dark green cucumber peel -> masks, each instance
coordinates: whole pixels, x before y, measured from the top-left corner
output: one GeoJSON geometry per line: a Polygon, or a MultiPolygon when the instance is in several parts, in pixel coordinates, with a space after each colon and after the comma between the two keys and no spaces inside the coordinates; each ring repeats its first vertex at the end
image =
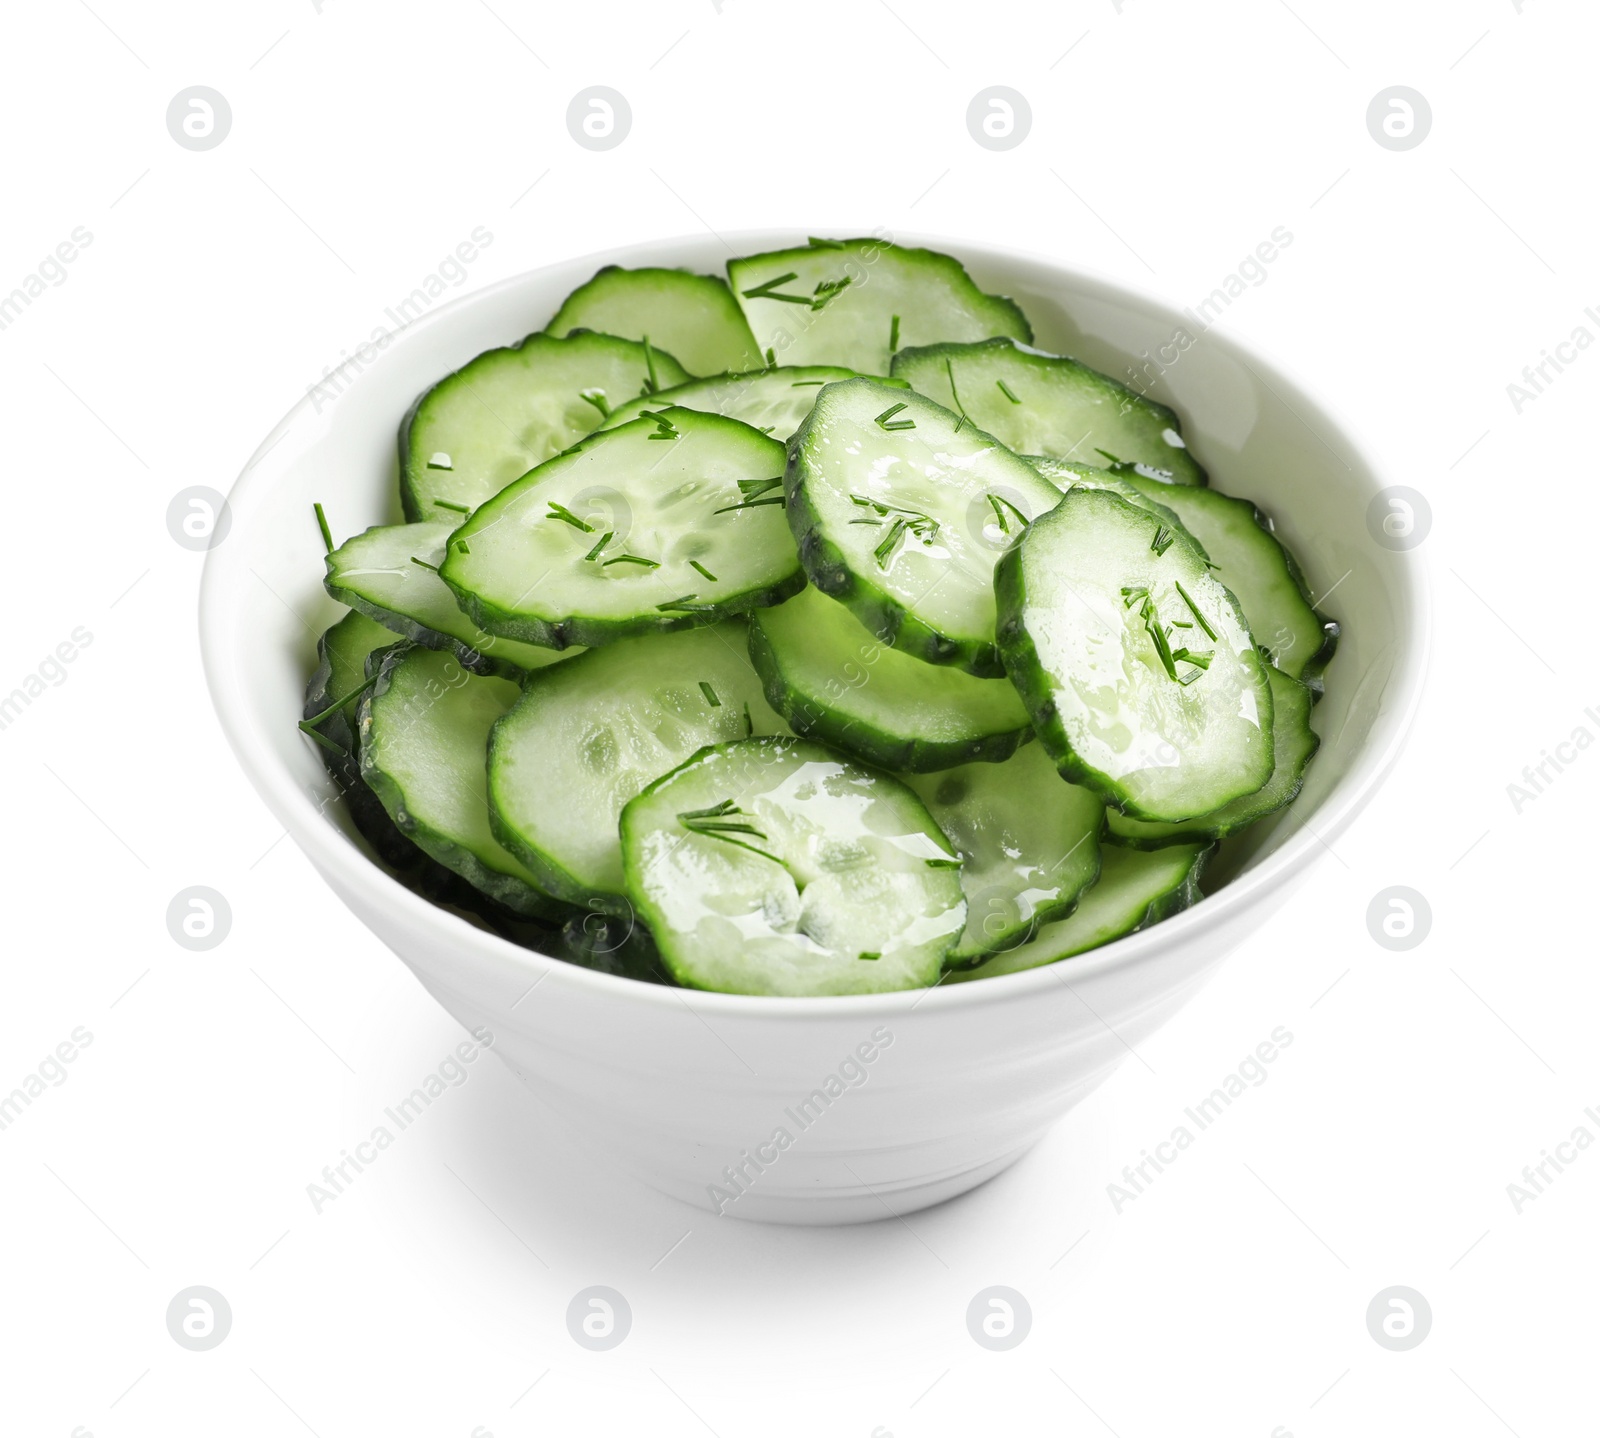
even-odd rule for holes
{"type": "Polygon", "coordinates": [[[997,522],[1015,530],[1056,503],[1060,492],[1025,461],[954,413],[915,393],[900,392],[864,376],[825,387],[809,416],[789,444],[785,481],[788,519],[807,578],[821,591],[844,604],[866,628],[894,648],[932,665],[954,665],[980,678],[1000,678],[1005,672],[995,641],[992,590],[987,580],[1000,546],[987,536],[997,522]],[[984,569],[986,578],[956,634],[918,614],[915,607],[950,576],[939,570],[910,593],[893,572],[896,562],[914,563],[918,552],[936,539],[950,569],[967,578],[984,569]],[[858,472],[845,479],[838,453],[829,454],[835,428],[846,434],[845,425],[867,433],[885,455],[929,467],[939,478],[924,483],[911,471],[906,493],[874,484],[858,450],[850,459],[858,472]],[[935,522],[925,535],[899,517],[912,512],[893,503],[948,482],[948,488],[967,487],[954,504],[964,512],[952,522],[935,522]],[[884,545],[892,545],[899,527],[900,544],[886,555],[882,547],[850,555],[842,538],[877,515],[884,545]],[[843,486],[855,506],[847,519],[836,492],[843,486]],[[959,455],[961,466],[939,464],[942,451],[959,455]],[[994,507],[992,519],[983,507],[986,497],[994,507]],[[977,459],[985,466],[981,477],[974,472],[977,459]],[[975,526],[971,516],[975,508],[983,517],[975,526]]]}
{"type": "Polygon", "coordinates": [[[751,613],[748,650],[769,704],[796,733],[818,738],[870,764],[896,772],[925,773],[977,761],[1002,762],[1033,734],[1027,716],[1012,686],[1002,679],[981,679],[947,666],[930,666],[880,641],[844,607],[810,586],[784,604],[751,613]]]}

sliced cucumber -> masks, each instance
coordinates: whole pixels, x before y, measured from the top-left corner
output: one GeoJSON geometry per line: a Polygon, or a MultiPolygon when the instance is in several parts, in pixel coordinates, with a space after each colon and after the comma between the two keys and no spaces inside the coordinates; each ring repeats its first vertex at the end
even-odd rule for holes
{"type": "Polygon", "coordinates": [[[1013,686],[1004,679],[979,679],[957,668],[930,666],[879,641],[848,609],[811,586],[781,605],[752,612],[750,623],[750,654],[769,702],[795,732],[820,739],[863,761],[893,770],[921,772],[945,769],[972,761],[998,761],[1007,758],[1031,733],[1029,718],[1013,686]]]}
{"type": "Polygon", "coordinates": [[[641,397],[616,408],[601,427],[611,429],[644,413],[673,405],[720,414],[744,422],[781,441],[789,439],[810,411],[823,384],[855,377],[854,371],[835,366],[793,366],[736,374],[726,374],[695,381],[655,395],[641,397]]]}
{"type": "Polygon", "coordinates": [[[471,621],[437,572],[456,521],[373,527],[350,539],[327,556],[325,586],[333,597],[385,627],[390,644],[397,633],[429,648],[450,649],[467,668],[512,678],[583,651],[575,649],[559,651],[489,634],[471,621]]]}
{"type": "Polygon", "coordinates": [[[692,375],[712,375],[761,367],[762,360],[744,315],[723,279],[682,270],[650,267],[631,269],[608,265],[567,296],[546,331],[559,337],[580,329],[651,343],[670,352],[692,375]]]}
{"type": "Polygon", "coordinates": [[[950,974],[949,983],[989,978],[1050,964],[1082,953],[1151,926],[1200,901],[1200,875],[1213,846],[1190,843],[1145,852],[1108,845],[1103,849],[1100,878],[1083,896],[1074,912],[1066,920],[1045,924],[1031,941],[998,954],[977,967],[950,974]]]}
{"type": "Polygon", "coordinates": [[[891,373],[944,406],[967,415],[972,422],[1018,452],[1094,462],[1098,456],[1159,467],[1171,473],[1178,484],[1205,485],[1207,476],[1183,443],[1176,414],[1170,408],[1140,396],[1109,377],[1070,358],[1043,353],[1002,338],[975,343],[943,343],[902,350],[895,356],[891,373]]]}
{"type": "Polygon", "coordinates": [[[932,664],[952,664],[986,678],[1003,674],[995,642],[996,616],[993,583],[995,561],[1030,520],[1056,506],[1060,491],[1023,460],[962,418],[923,397],[864,377],[827,386],[789,447],[788,517],[811,583],[848,606],[861,622],[896,648],[932,664]]]}
{"type": "Polygon", "coordinates": [[[1100,837],[1105,821],[1104,805],[1091,791],[1061,781],[1041,745],[1027,745],[1004,763],[974,763],[942,773],[905,776],[905,780],[921,797],[962,858],[962,886],[968,904],[965,928],[946,965],[963,968],[1023,942],[1044,922],[1065,917],[1100,873],[1100,837]]]}
{"type": "Polygon", "coordinates": [[[742,740],[710,747],[646,789],[623,809],[621,835],[629,894],[680,984],[731,993],[806,996],[882,992],[931,984],[965,921],[958,860],[921,801],[898,779],[855,763],[814,741],[779,737],[742,740]]]}
{"type": "Polygon", "coordinates": [[[521,914],[559,920],[569,912],[540,887],[535,877],[492,836],[486,795],[485,758],[491,725],[516,702],[519,687],[507,679],[472,674],[450,654],[419,647],[393,650],[382,659],[374,689],[362,700],[358,723],[361,774],[399,829],[429,856],[496,901],[521,914]]]}
{"type": "Polygon", "coordinates": [[[623,805],[654,779],[679,765],[706,744],[784,728],[763,701],[759,679],[749,660],[744,626],[736,621],[705,628],[620,641],[529,677],[519,702],[494,729],[488,751],[489,798],[496,835],[536,874],[542,887],[571,901],[617,908],[624,889],[617,825],[623,805]]]}
{"type": "Polygon", "coordinates": [[[1193,839],[1218,839],[1234,833],[1288,804],[1299,794],[1307,768],[1321,741],[1310,725],[1313,695],[1306,685],[1269,666],[1267,672],[1273,695],[1273,729],[1274,767],[1270,779],[1256,792],[1238,798],[1216,811],[1185,823],[1161,824],[1134,819],[1113,810],[1108,814],[1108,828],[1113,841],[1134,847],[1152,848],[1193,839]]]}
{"type": "Polygon", "coordinates": [[[1301,679],[1320,692],[1322,674],[1337,647],[1339,624],[1314,610],[1297,563],[1272,531],[1272,522],[1248,500],[1167,484],[1148,476],[1132,474],[1129,482],[1149,499],[1175,509],[1186,528],[1203,544],[1219,580],[1236,595],[1257,643],[1268,651],[1270,662],[1292,678],[1301,679]]]}
{"type": "Polygon", "coordinates": [[[400,432],[400,489],[405,518],[415,521],[446,519],[474,509],[516,479],[594,430],[615,404],[684,383],[690,376],[668,352],[606,334],[578,334],[564,338],[534,333],[516,345],[483,353],[421,395],[403,420],[400,432]]]}
{"type": "Polygon", "coordinates": [[[1024,456],[1042,476],[1048,479],[1063,492],[1076,488],[1107,490],[1133,505],[1156,514],[1171,528],[1183,533],[1206,558],[1205,551],[1193,534],[1187,530],[1175,510],[1137,488],[1123,472],[1070,461],[1040,456],[1024,456]]]}
{"type": "Polygon", "coordinates": [[[1064,775],[1135,818],[1171,822],[1195,818],[1262,787],[1273,770],[1272,695],[1265,668],[1233,595],[1214,577],[1195,547],[1152,515],[1103,490],[1073,489],[1051,512],[1032,524],[995,569],[999,646],[1045,748],[1064,775]]]}
{"type": "Polygon", "coordinates": [[[836,241],[816,240],[806,246],[729,260],[728,277],[762,353],[777,363],[843,365],[862,373],[888,375],[893,352],[902,345],[923,345],[942,340],[977,340],[1000,334],[1028,341],[1032,332],[1025,315],[1011,299],[982,293],[958,261],[944,254],[869,237],[836,241]]]}
{"type": "Polygon", "coordinates": [[[740,422],[698,411],[672,408],[591,437],[525,476],[474,512],[452,538],[440,573],[474,621],[490,632],[553,648],[602,644],[630,635],[686,627],[785,599],[804,585],[804,577],[783,515],[783,446],[740,422]]]}

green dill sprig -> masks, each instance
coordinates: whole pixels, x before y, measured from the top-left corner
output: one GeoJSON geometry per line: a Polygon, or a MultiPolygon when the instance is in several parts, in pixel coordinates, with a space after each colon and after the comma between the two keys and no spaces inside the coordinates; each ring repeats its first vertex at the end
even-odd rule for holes
{"type": "Polygon", "coordinates": [[[952,362],[947,358],[945,362],[945,367],[952,394],[953,401],[959,417],[954,433],[959,433],[963,427],[969,420],[959,395],[953,372],[952,362]]]}
{"type": "MultiPolygon", "coordinates": [[[[317,732],[316,727],[335,713],[342,710],[376,684],[378,676],[374,674],[343,698],[312,717],[299,721],[299,728],[319,740],[325,738],[317,732]]],[[[340,753],[344,752],[341,745],[335,747],[340,753]]]]}
{"type": "Polygon", "coordinates": [[[887,409],[875,418],[875,422],[881,430],[890,432],[915,429],[915,420],[897,420],[893,417],[908,407],[904,402],[898,402],[887,409]]]}
{"type": "Polygon", "coordinates": [[[425,561],[418,557],[412,555],[411,563],[439,575],[439,568],[430,562],[425,561]]]}
{"type": "Polygon", "coordinates": [[[1014,404],[1022,404],[1021,400],[1016,396],[1003,379],[996,379],[997,386],[1009,401],[1014,404]]]}
{"type": "Polygon", "coordinates": [[[642,566],[651,569],[661,568],[659,562],[650,559],[629,554],[624,554],[604,561],[601,567],[608,567],[621,563],[628,563],[642,566]]]}
{"type": "Polygon", "coordinates": [[[584,533],[590,533],[594,532],[593,526],[584,521],[569,509],[555,501],[548,500],[549,509],[544,518],[549,519],[556,519],[568,524],[584,533]]]}
{"type": "Polygon", "coordinates": [[[688,564],[710,582],[717,583],[717,576],[710,571],[702,564],[698,560],[690,559],[688,564]]]}
{"type": "Polygon", "coordinates": [[[1003,534],[1010,534],[1010,528],[1002,508],[1010,510],[1022,528],[1026,528],[1031,520],[1013,503],[999,495],[991,493],[986,496],[994,513],[998,526],[1003,534]]]}
{"type": "Polygon", "coordinates": [[[435,499],[432,502],[434,506],[442,508],[468,516],[471,512],[470,507],[445,500],[435,499]]]}
{"type": "Polygon", "coordinates": [[[661,612],[712,613],[718,610],[718,605],[705,603],[693,603],[697,595],[692,592],[677,598],[656,604],[655,609],[661,612]]]}
{"type": "Polygon", "coordinates": [[[691,833],[718,839],[749,851],[774,862],[779,862],[775,856],[745,841],[746,837],[768,842],[768,835],[756,827],[732,799],[726,799],[708,808],[681,812],[677,816],[679,823],[691,833]]]}
{"type": "Polygon", "coordinates": [[[703,680],[698,682],[698,686],[710,707],[721,707],[721,701],[711,683],[703,680]]]}
{"type": "Polygon", "coordinates": [[[332,553],[336,547],[332,539],[330,528],[321,502],[316,502],[313,506],[314,512],[325,547],[325,552],[332,553]]]}
{"type": "Polygon", "coordinates": [[[893,314],[891,318],[889,345],[889,350],[892,356],[898,349],[899,344],[900,318],[899,314],[893,314]]]}
{"type": "Polygon", "coordinates": [[[790,303],[808,305],[812,302],[806,296],[789,294],[779,292],[779,287],[798,278],[797,272],[790,272],[768,280],[752,288],[740,292],[742,297],[756,299],[770,299],[790,303]]]}
{"type": "Polygon", "coordinates": [[[1175,582],[1174,587],[1206,635],[1214,642],[1218,641],[1218,634],[1208,622],[1198,606],[1180,583],[1175,582]]]}
{"type": "Polygon", "coordinates": [[[1150,544],[1150,548],[1158,557],[1162,557],[1176,540],[1175,534],[1163,525],[1159,524],[1150,544]]]}
{"type": "Polygon", "coordinates": [[[611,411],[611,407],[604,390],[597,387],[593,387],[579,391],[579,398],[598,410],[603,419],[609,417],[611,411]]]}
{"type": "Polygon", "coordinates": [[[653,416],[657,429],[646,438],[650,440],[675,440],[680,438],[680,433],[664,412],[653,416]]]}
{"type": "Polygon", "coordinates": [[[614,536],[614,531],[606,531],[584,557],[584,561],[595,561],[614,536]]]}

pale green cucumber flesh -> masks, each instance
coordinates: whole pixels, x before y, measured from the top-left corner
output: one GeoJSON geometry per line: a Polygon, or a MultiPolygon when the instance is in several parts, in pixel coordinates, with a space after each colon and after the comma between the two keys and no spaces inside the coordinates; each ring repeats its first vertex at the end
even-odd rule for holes
{"type": "Polygon", "coordinates": [[[972,422],[1017,452],[1097,463],[1111,459],[1154,466],[1170,472],[1178,483],[1204,486],[1207,477],[1182,440],[1178,420],[1172,409],[1138,395],[1115,380],[1072,359],[1039,352],[1000,338],[977,343],[940,343],[898,352],[891,372],[942,405],[965,413],[972,422]]]}
{"type": "Polygon", "coordinates": [[[982,292],[957,260],[947,255],[869,237],[826,242],[729,260],[728,277],[762,353],[785,365],[827,364],[844,366],[865,374],[888,375],[894,348],[946,340],[977,340],[1001,334],[1029,341],[1032,328],[1014,301],[982,292]]]}
{"type": "Polygon", "coordinates": [[[995,579],[999,616],[998,639],[1008,673],[1022,695],[1039,738],[1064,775],[1133,817],[1168,822],[1192,819],[1262,787],[1273,771],[1272,696],[1264,665],[1236,602],[1192,546],[1153,515],[1101,490],[1073,489],[1002,558],[995,579]]]}
{"type": "Polygon", "coordinates": [[[1146,849],[1193,839],[1219,839],[1236,832],[1290,803],[1299,793],[1307,768],[1321,741],[1310,725],[1313,695],[1306,685],[1270,667],[1267,674],[1272,688],[1274,765],[1271,777],[1259,790],[1234,800],[1214,812],[1183,823],[1165,824],[1137,820],[1112,809],[1108,815],[1108,831],[1115,842],[1146,849]]]}
{"type": "Polygon", "coordinates": [[[844,606],[810,586],[781,605],[751,612],[750,653],[770,703],[796,733],[820,739],[865,762],[896,771],[925,772],[978,761],[1001,761],[1031,736],[1030,720],[1013,686],[1005,679],[982,679],[952,667],[927,664],[880,641],[844,606]]]}
{"type": "Polygon", "coordinates": [[[1003,674],[995,640],[996,614],[993,585],[995,562],[1029,521],[1055,506],[1061,493],[1023,460],[959,416],[912,392],[900,391],[864,377],[827,386],[789,447],[788,516],[810,582],[851,609],[859,620],[891,645],[931,664],[952,664],[986,678],[1003,674]]]}
{"type": "Polygon", "coordinates": [[[480,507],[453,536],[440,573],[473,619],[489,632],[553,648],[601,644],[627,636],[687,627],[789,597],[805,582],[783,511],[783,446],[736,420],[676,407],[603,432],[541,466],[480,507]]]}
{"type": "Polygon", "coordinates": [[[692,375],[712,375],[760,367],[763,362],[743,313],[723,278],[680,270],[651,267],[631,269],[608,265],[566,297],[546,331],[562,337],[579,328],[643,342],[667,351],[692,375]]]}
{"type": "Polygon", "coordinates": [[[1098,876],[1105,811],[1100,799],[1088,790],[1063,782],[1040,745],[1030,744],[1002,763],[974,763],[940,773],[902,776],[921,797],[963,860],[962,886],[968,905],[965,930],[945,962],[952,967],[966,967],[1025,942],[1040,924],[1066,916],[1098,876]]]}
{"type": "Polygon", "coordinates": [[[362,700],[358,724],[361,774],[401,832],[435,860],[516,913],[560,920],[568,911],[539,886],[536,877],[496,840],[490,828],[485,766],[490,727],[518,699],[518,685],[506,679],[473,674],[448,653],[417,647],[391,653],[379,668],[376,687],[362,700]]]}
{"type": "Polygon", "coordinates": [[[675,405],[715,413],[741,421],[782,442],[790,438],[811,409],[823,384],[855,377],[855,372],[838,366],[788,366],[745,373],[731,373],[698,380],[617,406],[601,428],[611,429],[647,413],[675,405]]]}
{"type": "Polygon", "coordinates": [[[327,556],[325,586],[330,594],[388,629],[415,642],[434,649],[451,649],[467,667],[510,677],[568,658],[582,650],[558,651],[490,634],[473,623],[437,572],[445,556],[447,542],[459,520],[374,527],[350,539],[327,556]]]}
{"type": "Polygon", "coordinates": [[[623,806],[648,784],[711,743],[784,729],[763,700],[760,681],[749,660],[743,623],[732,621],[703,628],[622,640],[530,677],[516,706],[495,727],[489,747],[489,797],[496,834],[530,867],[544,887],[570,901],[620,909],[624,887],[617,825],[623,806]]]}
{"type": "Polygon", "coordinates": [[[564,338],[534,333],[516,345],[484,352],[422,394],[402,422],[400,433],[400,490],[405,517],[414,521],[446,519],[477,507],[530,469],[561,452],[598,427],[611,407],[643,394],[684,383],[690,376],[668,352],[606,334],[580,334],[564,338]]]}
{"type": "Polygon", "coordinates": [[[1249,501],[1212,491],[1196,492],[1134,474],[1129,481],[1150,499],[1175,509],[1187,529],[1204,545],[1218,579],[1234,593],[1247,619],[1257,644],[1266,650],[1271,663],[1292,678],[1302,679],[1320,691],[1320,676],[1336,650],[1339,624],[1317,612],[1311,603],[1295,560],[1271,529],[1271,522],[1249,501]]]}
{"type": "Polygon", "coordinates": [[[932,984],[966,919],[957,859],[923,804],[903,783],[808,739],[770,738],[736,741],[706,749],[634,798],[622,813],[621,834],[629,893],[679,983],[731,993],[803,996],[883,992],[932,984]]]}
{"type": "Polygon", "coordinates": [[[1201,898],[1199,877],[1212,848],[1208,845],[1179,844],[1148,852],[1108,845],[1103,848],[1100,878],[1081,898],[1075,911],[1066,919],[1044,925],[1029,942],[1000,953],[975,968],[953,972],[946,982],[961,982],[1002,976],[1064,960],[1148,927],[1191,906],[1201,898]]]}

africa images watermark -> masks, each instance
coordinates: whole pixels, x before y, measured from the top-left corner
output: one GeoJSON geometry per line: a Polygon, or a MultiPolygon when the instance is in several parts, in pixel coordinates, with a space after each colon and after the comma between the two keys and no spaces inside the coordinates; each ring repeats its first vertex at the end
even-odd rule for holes
{"type": "Polygon", "coordinates": [[[796,1131],[783,1124],[776,1125],[769,1139],[754,1146],[754,1153],[742,1149],[738,1164],[724,1167],[720,1176],[727,1185],[726,1189],[715,1182],[707,1186],[707,1195],[719,1215],[751,1189],[757,1179],[775,1165],[796,1140],[797,1134],[809,1130],[848,1090],[862,1086],[870,1076],[867,1069],[894,1041],[892,1030],[880,1025],[824,1078],[820,1085],[782,1113],[796,1131]]]}
{"type": "Polygon", "coordinates": [[[0,295],[0,331],[9,328],[33,302],[46,292],[46,287],[59,288],[70,276],[66,267],[77,259],[81,251],[91,246],[94,240],[92,232],[80,225],[73,229],[67,239],[63,240],[8,294],[0,295]]]}
{"type": "Polygon", "coordinates": [[[468,277],[467,266],[475,262],[494,241],[493,233],[481,225],[472,230],[468,238],[458,244],[403,298],[385,309],[384,316],[390,323],[376,325],[368,338],[357,345],[355,352],[341,351],[342,357],[338,363],[324,367],[322,378],[308,386],[306,392],[317,414],[344,393],[347,387],[388,348],[397,332],[427,312],[448,289],[461,287],[468,277]]]}
{"type": "Polygon", "coordinates": [[[57,644],[9,694],[0,695],[0,731],[11,727],[26,709],[45,694],[47,687],[61,687],[70,675],[67,666],[75,662],[83,650],[91,646],[94,640],[93,633],[81,625],[74,628],[66,639],[57,644]]]}
{"type": "Polygon", "coordinates": [[[1184,308],[1183,312],[1193,323],[1193,330],[1186,326],[1177,327],[1167,342],[1158,347],[1154,355],[1148,350],[1139,351],[1141,363],[1127,365],[1128,386],[1134,395],[1122,401],[1124,414],[1133,407],[1134,398],[1143,399],[1154,386],[1209,329],[1215,325],[1229,307],[1250,288],[1260,288],[1270,277],[1269,267],[1294,241],[1294,236],[1286,226],[1278,225],[1197,306],[1184,308]]]}
{"type": "MultiPolygon", "coordinates": [[[[1561,774],[1581,756],[1582,752],[1595,743],[1595,731],[1581,723],[1574,727],[1568,737],[1541,751],[1541,759],[1536,763],[1524,766],[1521,775],[1521,783],[1514,781],[1506,785],[1506,792],[1516,814],[1520,814],[1526,806],[1542,796],[1561,774]]],[[[1600,714],[1593,707],[1583,710],[1584,716],[1600,730],[1600,714]]]]}
{"type": "MultiPolygon", "coordinates": [[[[1582,323],[1573,327],[1567,338],[1558,342],[1551,348],[1542,349],[1540,360],[1524,367],[1521,373],[1521,383],[1513,382],[1506,385],[1506,392],[1516,414],[1520,415],[1526,406],[1544,395],[1557,379],[1595,343],[1595,332],[1582,323]]],[[[1600,331],[1600,313],[1593,307],[1585,307],[1584,315],[1600,331]]]]}
{"type": "Polygon", "coordinates": [[[9,1128],[33,1102],[47,1093],[47,1087],[61,1087],[70,1075],[65,1065],[72,1064],[94,1041],[94,1034],[81,1025],[72,1030],[68,1038],[63,1040],[7,1095],[0,1099],[0,1131],[9,1128]]]}
{"type": "Polygon", "coordinates": [[[343,1149],[340,1161],[323,1167],[320,1183],[313,1180],[305,1188],[316,1214],[320,1215],[326,1206],[345,1193],[357,1177],[438,1099],[450,1088],[461,1087],[470,1076],[466,1067],[492,1046],[495,1036],[485,1027],[470,1030],[473,1039],[462,1041],[404,1098],[384,1110],[385,1123],[376,1124],[367,1138],[356,1143],[353,1150],[343,1149]]]}
{"type": "Polygon", "coordinates": [[[1180,1123],[1174,1127],[1168,1137],[1154,1145],[1154,1152],[1142,1148],[1140,1161],[1123,1167],[1121,1181],[1107,1184],[1107,1196],[1119,1217],[1128,1204],[1147,1191],[1159,1175],[1196,1141],[1197,1135],[1213,1125],[1229,1107],[1251,1087],[1261,1087],[1269,1076],[1268,1068],[1294,1041],[1294,1035],[1280,1024],[1199,1103],[1184,1110],[1185,1118],[1194,1124],[1180,1123]]]}
{"type": "MultiPolygon", "coordinates": [[[[1516,1214],[1520,1216],[1528,1205],[1545,1194],[1550,1185],[1587,1149],[1596,1143],[1596,1133],[1584,1124],[1574,1125],[1568,1136],[1554,1145],[1554,1153],[1548,1148],[1542,1149],[1540,1162],[1523,1166],[1520,1183],[1514,1181],[1506,1185],[1506,1192],[1516,1214]]],[[[1584,1117],[1600,1129],[1600,1111],[1591,1105],[1584,1110],[1584,1117]]]]}

